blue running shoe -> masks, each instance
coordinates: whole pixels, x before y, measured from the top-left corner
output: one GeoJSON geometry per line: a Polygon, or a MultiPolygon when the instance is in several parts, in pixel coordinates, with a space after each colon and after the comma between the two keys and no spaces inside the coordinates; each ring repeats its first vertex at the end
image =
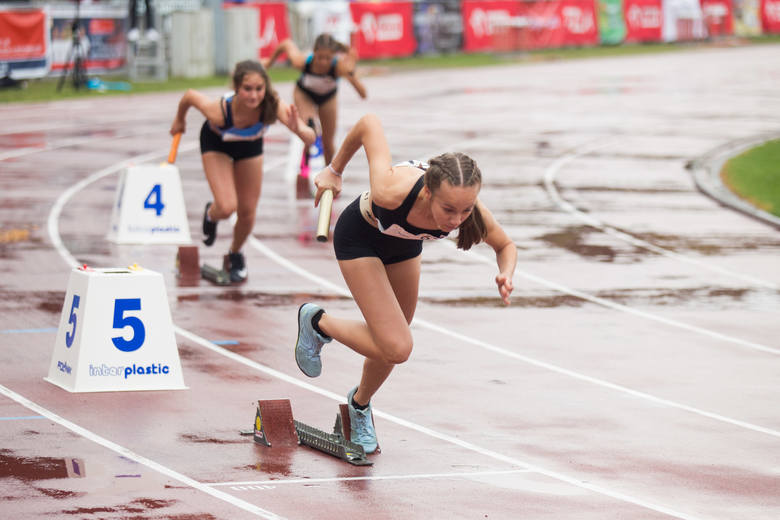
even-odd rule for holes
{"type": "Polygon", "coordinates": [[[322,367],[320,352],[324,344],[332,341],[332,338],[322,336],[313,328],[312,319],[317,312],[321,310],[320,306],[310,303],[305,303],[299,308],[298,315],[298,336],[295,351],[295,356],[297,364],[301,371],[306,375],[310,377],[316,377],[320,375],[322,367]]]}
{"type": "Polygon", "coordinates": [[[370,403],[364,410],[358,410],[352,404],[352,399],[358,388],[357,386],[351,390],[347,396],[351,433],[350,437],[351,442],[361,445],[364,449],[366,454],[370,454],[377,450],[378,444],[376,434],[373,423],[372,411],[370,403]]]}

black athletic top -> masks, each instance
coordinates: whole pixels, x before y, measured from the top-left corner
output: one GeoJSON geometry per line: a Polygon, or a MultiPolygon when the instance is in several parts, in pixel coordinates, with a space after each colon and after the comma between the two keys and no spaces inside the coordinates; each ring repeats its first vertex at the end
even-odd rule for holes
{"type": "MultiPolygon", "coordinates": [[[[418,228],[408,223],[406,219],[418,195],[424,184],[424,175],[421,175],[410,192],[398,208],[391,210],[383,208],[372,202],[372,212],[377,221],[379,231],[385,234],[395,236],[400,238],[416,240],[425,240],[440,239],[446,237],[448,233],[441,230],[431,230],[418,228]]],[[[414,161],[409,161],[409,165],[425,170],[428,168],[428,164],[414,161]]]]}

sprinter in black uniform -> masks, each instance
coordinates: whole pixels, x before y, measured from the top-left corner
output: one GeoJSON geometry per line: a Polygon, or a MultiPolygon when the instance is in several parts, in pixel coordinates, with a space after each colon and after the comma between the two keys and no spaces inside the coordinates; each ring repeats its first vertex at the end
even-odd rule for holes
{"type": "Polygon", "coordinates": [[[326,163],[331,162],[335,149],[335,136],[337,120],[337,91],[339,78],[344,77],[351,83],[361,98],[367,98],[366,89],[355,73],[357,58],[355,50],[335,40],[330,34],[324,33],[316,37],[312,53],[307,56],[289,39],[283,40],[264,63],[269,68],[282,53],[286,54],[291,65],[302,72],[293,92],[293,101],[300,113],[302,119],[306,121],[319,119],[322,132],[323,156],[326,163]]]}
{"type": "Polygon", "coordinates": [[[186,130],[186,114],[189,108],[195,106],[206,118],[200,132],[200,140],[203,168],[213,195],[213,201],[206,204],[203,220],[204,244],[211,246],[216,238],[216,223],[236,212],[237,216],[232,242],[223,264],[233,283],[241,283],[247,279],[246,262],[241,250],[254,225],[256,210],[261,191],[263,168],[263,136],[270,125],[279,120],[309,146],[316,140],[316,133],[299,118],[297,108],[282,101],[272,87],[266,71],[258,61],[247,60],[237,63],[233,76],[233,85],[235,92],[216,100],[192,89],[188,90],[181,99],[170,132],[173,136],[186,130]]]}
{"type": "Polygon", "coordinates": [[[516,247],[489,211],[477,198],[482,182],[480,170],[471,158],[462,153],[448,153],[430,159],[428,163],[409,162],[393,166],[389,149],[380,121],[376,116],[366,115],[352,128],[332,161],[315,179],[317,190],[315,206],[324,190],[331,188],[336,196],[341,190],[341,173],[360,146],[364,148],[369,164],[370,189],[355,200],[340,215],[334,231],[334,248],[342,274],[365,320],[358,322],[332,316],[315,304],[305,303],[298,310],[299,332],[295,350],[296,361],[300,369],[310,377],[319,376],[322,367],[320,355],[323,345],[335,339],[366,358],[359,384],[348,393],[348,400],[353,442],[360,443],[369,454],[378,447],[371,415],[370,400],[386,379],[395,365],[406,361],[412,350],[412,337],[409,327],[416,308],[421,267],[422,240],[441,239],[458,229],[457,247],[466,250],[482,240],[495,250],[498,269],[495,281],[503,304],[509,304],[517,255],[516,247]]]}

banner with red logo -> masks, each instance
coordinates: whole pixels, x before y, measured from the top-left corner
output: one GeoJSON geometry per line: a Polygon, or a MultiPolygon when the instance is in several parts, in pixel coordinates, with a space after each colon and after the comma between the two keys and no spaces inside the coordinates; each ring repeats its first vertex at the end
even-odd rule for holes
{"type": "Polygon", "coordinates": [[[662,0],[624,0],[624,11],[627,31],[625,41],[629,43],[648,42],[660,42],[662,38],[663,21],[662,0]]]}
{"type": "Polygon", "coordinates": [[[705,26],[709,35],[714,37],[733,34],[733,13],[731,0],[700,0],[705,26]]]}
{"type": "Polygon", "coordinates": [[[417,47],[413,26],[413,4],[409,1],[399,1],[397,2],[354,2],[350,4],[350,10],[357,33],[353,39],[353,44],[357,49],[360,58],[398,57],[412,55],[417,47]]]}
{"type": "Polygon", "coordinates": [[[521,2],[514,0],[495,0],[491,1],[475,0],[463,0],[461,7],[463,20],[463,50],[469,52],[499,50],[512,50],[514,43],[501,41],[512,38],[514,32],[512,28],[514,23],[521,22],[517,17],[521,2]]]}
{"type": "Polygon", "coordinates": [[[0,10],[0,78],[9,77],[16,80],[21,79],[46,77],[50,64],[48,59],[49,53],[49,42],[46,11],[40,9],[28,10],[0,10]]]}
{"type": "Polygon", "coordinates": [[[761,16],[761,25],[764,33],[780,33],[780,0],[761,0],[760,10],[761,16]]]}
{"type": "Polygon", "coordinates": [[[223,4],[224,8],[239,7],[249,7],[257,10],[259,19],[259,40],[258,59],[270,56],[281,41],[290,37],[290,29],[288,19],[287,6],[285,2],[251,2],[237,3],[227,2],[223,4]]]}
{"type": "Polygon", "coordinates": [[[570,46],[597,45],[599,40],[596,12],[595,0],[569,0],[520,2],[516,1],[491,1],[463,0],[464,51],[508,51],[522,49],[534,49],[570,46]]]}

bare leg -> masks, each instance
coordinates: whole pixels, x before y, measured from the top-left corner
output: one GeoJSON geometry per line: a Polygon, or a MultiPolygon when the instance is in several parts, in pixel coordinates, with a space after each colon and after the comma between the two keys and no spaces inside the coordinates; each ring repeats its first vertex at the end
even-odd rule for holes
{"type": "Polygon", "coordinates": [[[263,165],[263,156],[262,155],[235,162],[234,167],[235,191],[237,198],[237,220],[234,228],[233,239],[230,250],[234,252],[239,252],[253,228],[255,222],[256,210],[261,193],[263,165]]]}
{"type": "Polygon", "coordinates": [[[207,152],[202,155],[202,162],[206,178],[210,187],[214,199],[209,211],[209,218],[215,222],[229,217],[236,209],[237,204],[236,195],[236,187],[234,178],[233,161],[225,154],[218,152],[207,152]]]}
{"type": "Polygon", "coordinates": [[[322,131],[323,154],[326,165],[330,163],[335,153],[335,137],[337,121],[338,96],[334,95],[331,99],[319,106],[319,114],[322,131]]]}
{"type": "Polygon", "coordinates": [[[303,121],[308,123],[309,118],[315,121],[318,119],[318,112],[316,104],[313,103],[309,97],[296,86],[293,93],[293,101],[299,112],[300,117],[303,121]]]}
{"type": "Polygon", "coordinates": [[[405,361],[411,352],[413,343],[409,326],[416,308],[421,262],[419,256],[406,261],[384,266],[378,258],[361,258],[339,262],[344,277],[365,319],[365,323],[336,318],[325,312],[318,325],[325,333],[359,353],[367,357],[358,391],[354,397],[358,404],[366,404],[388,377],[394,365],[405,361]]]}

